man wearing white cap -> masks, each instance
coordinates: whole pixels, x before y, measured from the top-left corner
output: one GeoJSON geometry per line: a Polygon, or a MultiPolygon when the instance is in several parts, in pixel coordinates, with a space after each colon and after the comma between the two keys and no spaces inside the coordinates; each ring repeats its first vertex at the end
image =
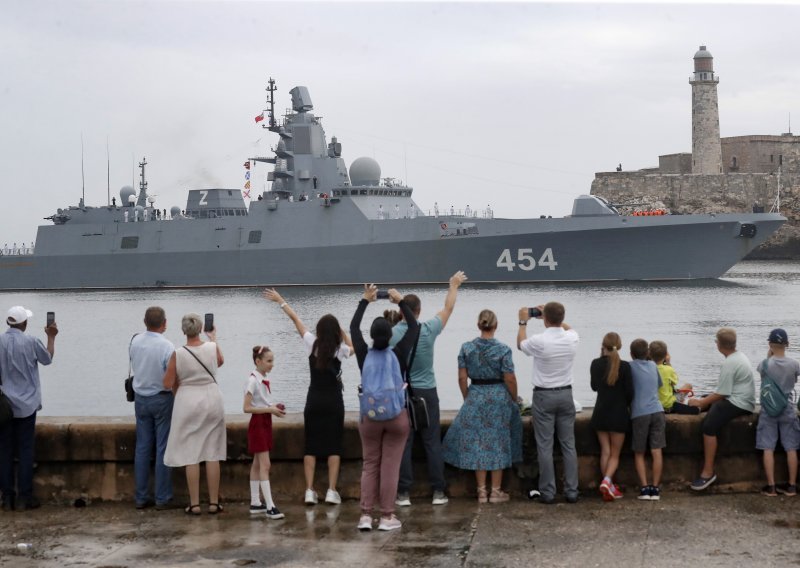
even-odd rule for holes
{"type": "Polygon", "coordinates": [[[53,358],[55,337],[59,331],[55,323],[46,327],[47,347],[37,338],[25,334],[27,324],[33,313],[21,306],[15,306],[8,310],[6,321],[9,327],[6,333],[0,335],[0,378],[3,392],[10,400],[14,415],[10,422],[0,427],[0,490],[2,494],[2,508],[7,511],[16,509],[22,511],[39,507],[40,503],[33,495],[33,468],[36,413],[41,409],[41,393],[38,364],[49,365],[53,358]],[[15,454],[18,460],[17,482],[15,491],[14,459],[15,454]]]}

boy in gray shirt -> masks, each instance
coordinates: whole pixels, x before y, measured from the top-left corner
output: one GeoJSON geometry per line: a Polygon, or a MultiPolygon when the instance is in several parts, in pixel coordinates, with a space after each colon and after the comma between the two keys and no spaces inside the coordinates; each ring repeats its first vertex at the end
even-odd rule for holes
{"type": "Polygon", "coordinates": [[[797,360],[786,357],[785,351],[788,345],[788,335],[784,329],[777,328],[772,330],[768,338],[769,348],[766,358],[757,367],[763,381],[768,375],[786,395],[788,402],[781,415],[774,417],[763,411],[759,415],[756,437],[756,448],[763,451],[763,460],[767,484],[762,490],[763,495],[774,496],[780,493],[790,496],[796,495],[796,483],[798,467],[797,451],[800,446],[800,426],[793,397],[793,393],[800,370],[800,364],[797,360]],[[787,455],[788,473],[788,483],[776,485],[774,473],[774,451],[779,439],[787,455]]]}
{"type": "Polygon", "coordinates": [[[630,346],[631,360],[630,364],[633,380],[634,396],[631,406],[632,434],[632,449],[634,453],[635,464],[640,483],[640,500],[660,500],[660,484],[663,467],[662,449],[666,446],[665,428],[666,422],[664,412],[658,397],[658,389],[663,385],[655,363],[647,359],[648,355],[648,343],[643,339],[635,339],[630,346]],[[649,445],[652,461],[653,485],[648,485],[646,472],[645,453],[649,445]]]}

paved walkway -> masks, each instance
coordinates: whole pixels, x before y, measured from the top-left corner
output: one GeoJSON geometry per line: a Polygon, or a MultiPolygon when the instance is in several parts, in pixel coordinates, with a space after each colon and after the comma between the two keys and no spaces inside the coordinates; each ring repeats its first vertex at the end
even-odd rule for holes
{"type": "Polygon", "coordinates": [[[136,511],[131,504],[101,503],[82,508],[49,505],[26,513],[0,513],[0,566],[29,567],[95,566],[107,568],[129,566],[360,566],[372,568],[398,566],[452,567],[545,566],[613,566],[672,567],[678,565],[711,566],[797,566],[800,562],[800,497],[769,498],[755,494],[717,495],[667,494],[660,502],[641,502],[629,497],[610,504],[592,496],[574,505],[561,502],[551,506],[519,500],[499,505],[479,505],[462,498],[436,508],[420,501],[398,512],[405,525],[399,531],[362,533],[355,529],[359,512],[355,500],[334,507],[279,503],[287,518],[279,521],[250,517],[245,503],[229,503],[223,515],[190,517],[179,511],[136,511]],[[31,543],[29,551],[19,551],[17,543],[31,543]]]}

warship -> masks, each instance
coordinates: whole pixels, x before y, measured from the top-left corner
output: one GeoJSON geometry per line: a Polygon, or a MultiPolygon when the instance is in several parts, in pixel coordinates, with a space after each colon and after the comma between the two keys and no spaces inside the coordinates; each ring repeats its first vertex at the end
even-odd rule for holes
{"type": "Polygon", "coordinates": [[[562,218],[496,218],[491,209],[422,211],[414,200],[414,188],[392,178],[382,178],[379,164],[371,158],[357,158],[348,169],[342,156],[342,144],[333,136],[329,143],[319,117],[315,116],[308,88],[299,86],[290,90],[292,109],[275,118],[275,81],[269,80],[266,112],[255,121],[278,137],[270,155],[247,158],[245,165],[269,164],[271,186],[247,204],[240,189],[216,188],[190,189],[185,208],[158,209],[148,192],[143,159],[138,193],[130,185],[121,189],[119,202],[93,207],[84,203],[59,209],[38,229],[35,248],[4,250],[0,256],[0,290],[16,290],[316,285],[444,283],[456,270],[464,270],[473,283],[717,279],[775,232],[787,219],[776,213],[672,215],[662,214],[622,215],[613,204],[593,195],[576,197],[571,214],[562,218]]]}

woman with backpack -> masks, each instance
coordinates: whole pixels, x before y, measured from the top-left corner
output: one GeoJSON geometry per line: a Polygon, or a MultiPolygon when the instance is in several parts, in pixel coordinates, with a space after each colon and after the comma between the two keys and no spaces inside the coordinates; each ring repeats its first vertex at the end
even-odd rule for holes
{"type": "Polygon", "coordinates": [[[373,346],[369,348],[363,338],[360,327],[364,313],[369,303],[377,299],[377,287],[368,283],[351,322],[350,331],[362,379],[359,395],[360,415],[359,432],[362,444],[363,467],[361,481],[361,515],[358,525],[359,530],[368,531],[373,529],[372,511],[375,500],[380,503],[381,517],[378,529],[385,531],[401,528],[402,524],[394,514],[395,502],[401,461],[410,426],[405,404],[405,384],[404,379],[407,361],[419,334],[419,325],[412,311],[403,300],[403,296],[395,289],[388,290],[389,299],[399,307],[408,326],[408,331],[392,350],[388,345],[392,335],[392,326],[386,318],[378,317],[372,323],[370,330],[373,346]]]}
{"type": "Polygon", "coordinates": [[[326,504],[337,505],[341,503],[341,498],[337,490],[337,485],[341,459],[344,428],[344,407],[341,376],[341,361],[352,354],[352,344],[336,318],[332,314],[323,315],[317,323],[315,333],[308,330],[300,318],[275,289],[268,289],[263,292],[263,297],[276,303],[292,321],[304,342],[309,359],[310,381],[304,412],[304,471],[306,486],[304,501],[306,505],[315,505],[319,498],[314,488],[314,477],[317,458],[327,458],[329,484],[325,499],[326,504]]]}
{"type": "Polygon", "coordinates": [[[501,503],[509,500],[509,495],[502,490],[502,470],[522,461],[522,425],[517,398],[517,386],[511,348],[494,338],[498,322],[495,313],[487,309],[480,312],[478,322],[480,337],[463,344],[458,356],[458,379],[464,402],[443,441],[443,460],[458,468],[475,471],[478,503],[501,503]],[[491,472],[491,491],[486,488],[487,471],[491,472]],[[468,378],[471,382],[468,388],[468,378]]]}

